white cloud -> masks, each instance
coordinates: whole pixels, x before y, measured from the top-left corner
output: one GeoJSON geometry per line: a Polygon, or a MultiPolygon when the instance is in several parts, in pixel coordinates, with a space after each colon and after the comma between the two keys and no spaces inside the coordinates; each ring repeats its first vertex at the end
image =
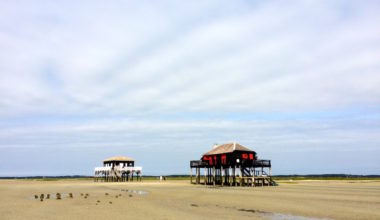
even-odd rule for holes
{"type": "Polygon", "coordinates": [[[3,2],[0,6],[0,121],[5,122],[0,131],[0,148],[15,147],[57,147],[94,146],[103,147],[107,144],[117,146],[132,142],[141,148],[150,146],[152,138],[156,145],[166,149],[176,149],[173,144],[165,148],[169,141],[189,147],[189,143],[214,142],[214,140],[240,139],[247,143],[267,146],[270,151],[277,151],[283,143],[294,147],[289,150],[297,151],[312,150],[314,146],[324,146],[343,151],[342,145],[349,145],[352,151],[357,143],[363,142],[367,151],[372,151],[379,142],[376,137],[377,129],[368,129],[369,125],[359,116],[356,120],[360,127],[352,128],[347,116],[342,123],[338,117],[314,121],[313,113],[299,125],[295,122],[271,119],[278,115],[290,113],[301,115],[305,113],[338,111],[343,114],[354,109],[361,109],[355,116],[362,114],[371,114],[377,123],[377,109],[380,104],[380,53],[379,4],[375,2],[311,1],[248,3],[243,1],[223,2],[215,1],[176,3],[170,1],[157,3],[147,2],[115,2],[111,3],[95,2],[3,2]],[[272,113],[265,121],[235,121],[223,116],[230,114],[238,116],[242,114],[254,115],[272,113]],[[32,120],[34,125],[24,127],[23,120],[32,120]],[[41,122],[47,117],[51,122],[47,125],[41,122]],[[296,129],[285,133],[289,127],[296,129]]]}
{"type": "MultiPolygon", "coordinates": [[[[177,5],[172,8],[160,8],[149,4],[112,6],[96,4],[86,10],[69,5],[62,8],[53,4],[46,6],[35,6],[30,9],[12,7],[3,16],[2,31],[1,37],[2,57],[1,69],[3,79],[1,85],[2,115],[14,111],[26,113],[32,110],[46,112],[58,110],[65,114],[67,109],[70,115],[78,111],[128,113],[147,110],[159,112],[163,110],[178,111],[213,111],[217,109],[225,111],[262,111],[283,109],[287,111],[334,108],[344,106],[348,107],[359,104],[379,105],[378,73],[380,54],[377,24],[380,18],[365,7],[344,13],[353,3],[332,4],[325,2],[313,4],[298,2],[293,4],[263,4],[233,10],[198,20],[199,16],[210,14],[209,10],[189,11],[177,5]],[[51,73],[62,85],[58,88],[51,88],[43,73],[49,66],[51,73]],[[187,17],[176,19],[182,12],[188,12],[187,17]]],[[[205,9],[222,9],[220,5],[206,5],[205,9]]]]}

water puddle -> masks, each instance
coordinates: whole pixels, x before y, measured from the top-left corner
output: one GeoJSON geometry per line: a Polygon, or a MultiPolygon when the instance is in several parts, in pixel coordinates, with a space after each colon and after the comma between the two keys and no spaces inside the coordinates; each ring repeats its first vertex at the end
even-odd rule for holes
{"type": "Polygon", "coordinates": [[[263,215],[263,217],[267,217],[268,219],[275,220],[328,220],[325,218],[317,218],[313,217],[299,216],[287,214],[277,213],[267,213],[263,215]]]}
{"type": "Polygon", "coordinates": [[[149,194],[149,192],[141,190],[135,190],[123,189],[120,191],[125,192],[131,193],[135,194],[140,195],[145,195],[149,194]]]}
{"type": "Polygon", "coordinates": [[[267,219],[276,220],[326,220],[326,218],[318,218],[302,216],[293,215],[280,213],[267,212],[258,210],[250,209],[238,209],[238,211],[254,213],[260,214],[263,218],[267,219]]]}

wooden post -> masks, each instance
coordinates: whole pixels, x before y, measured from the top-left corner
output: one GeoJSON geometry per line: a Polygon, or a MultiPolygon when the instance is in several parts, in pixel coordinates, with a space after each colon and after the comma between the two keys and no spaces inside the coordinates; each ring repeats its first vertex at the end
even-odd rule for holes
{"type": "Polygon", "coordinates": [[[204,185],[206,185],[206,168],[204,168],[204,185]]]}
{"type": "Polygon", "coordinates": [[[208,169],[208,184],[212,184],[212,169],[210,166],[208,169]]]}
{"type": "Polygon", "coordinates": [[[198,168],[198,184],[200,184],[201,176],[201,171],[199,166],[198,168]]]}
{"type": "Polygon", "coordinates": [[[198,166],[196,169],[196,184],[199,184],[199,171],[200,171],[198,166]]]}
{"type": "Polygon", "coordinates": [[[201,184],[202,175],[201,172],[201,168],[199,166],[198,170],[199,168],[199,184],[201,184]]]}
{"type": "Polygon", "coordinates": [[[224,186],[224,179],[223,176],[224,178],[223,172],[223,168],[221,165],[221,185],[224,186]]]}
{"type": "Polygon", "coordinates": [[[256,186],[255,185],[255,169],[253,166],[252,171],[252,187],[256,186]]]}
{"type": "Polygon", "coordinates": [[[237,186],[236,175],[236,165],[234,165],[233,172],[233,181],[235,185],[236,186],[237,186]]]}
{"type": "Polygon", "coordinates": [[[232,172],[232,168],[230,165],[229,170],[229,178],[230,186],[232,186],[233,182],[232,172]]]}
{"type": "Polygon", "coordinates": [[[195,169],[195,184],[197,184],[198,170],[197,166],[195,169]]]}
{"type": "Polygon", "coordinates": [[[201,171],[199,166],[198,168],[198,184],[202,183],[201,182],[201,171]]]}
{"type": "Polygon", "coordinates": [[[190,182],[192,185],[192,166],[190,169],[190,182]]]}
{"type": "Polygon", "coordinates": [[[213,183],[214,187],[216,183],[216,177],[215,179],[216,172],[215,165],[213,168],[213,183]]]}
{"type": "Polygon", "coordinates": [[[194,175],[195,179],[194,177],[195,181],[194,184],[197,184],[198,170],[197,166],[196,168],[195,166],[195,177],[194,175]]]}
{"type": "Polygon", "coordinates": [[[242,175],[242,168],[240,164],[239,167],[239,175],[240,181],[240,185],[241,187],[243,182],[242,175]]]}
{"type": "Polygon", "coordinates": [[[207,167],[207,184],[210,184],[210,169],[211,168],[207,167]]]}

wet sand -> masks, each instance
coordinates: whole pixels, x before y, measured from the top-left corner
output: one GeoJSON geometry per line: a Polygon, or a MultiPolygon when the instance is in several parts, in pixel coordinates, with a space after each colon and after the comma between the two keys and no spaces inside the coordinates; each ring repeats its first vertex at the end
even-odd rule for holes
{"type": "Polygon", "coordinates": [[[188,181],[169,181],[162,183],[155,181],[146,181],[139,183],[96,183],[84,180],[67,180],[51,181],[29,180],[0,180],[0,219],[128,219],[283,219],[375,219],[380,219],[380,181],[307,181],[279,182],[280,186],[276,187],[238,188],[220,187],[216,188],[201,186],[190,185],[188,181]],[[51,194],[51,199],[34,199],[35,194],[39,196],[42,192],[51,194]],[[57,192],[62,194],[62,200],[54,199],[57,192]],[[73,193],[73,198],[69,198],[68,193],[73,193]]]}

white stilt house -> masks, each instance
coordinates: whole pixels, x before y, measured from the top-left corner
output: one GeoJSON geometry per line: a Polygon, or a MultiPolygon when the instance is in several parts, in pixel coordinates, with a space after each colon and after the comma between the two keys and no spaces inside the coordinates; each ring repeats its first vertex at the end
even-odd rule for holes
{"type": "Polygon", "coordinates": [[[115,182],[120,182],[133,181],[135,176],[136,181],[141,181],[142,173],[142,167],[135,167],[134,164],[135,162],[133,158],[121,156],[117,156],[115,157],[108,158],[103,161],[103,167],[95,167],[94,181],[115,182]]]}

